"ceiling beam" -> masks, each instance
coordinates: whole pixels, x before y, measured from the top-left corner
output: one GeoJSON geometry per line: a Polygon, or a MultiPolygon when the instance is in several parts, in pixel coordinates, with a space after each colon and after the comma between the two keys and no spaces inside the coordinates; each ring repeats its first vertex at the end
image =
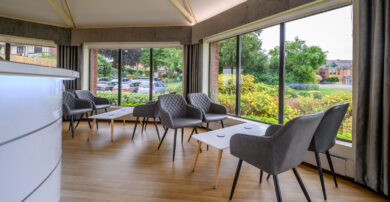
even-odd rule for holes
{"type": "MultiPolygon", "coordinates": [[[[75,26],[75,25],[72,18],[66,13],[70,11],[68,10],[67,12],[62,9],[58,3],[57,0],[47,0],[47,1],[52,7],[59,16],[63,19],[66,24],[74,28],[75,26]]],[[[65,6],[64,6],[65,10],[69,7],[65,6]]]]}
{"type": "Polygon", "coordinates": [[[186,9],[194,19],[195,21],[196,24],[197,22],[197,21],[194,14],[193,13],[193,12],[189,3],[188,4],[188,0],[183,0],[183,2],[185,6],[186,9]]]}
{"type": "Polygon", "coordinates": [[[187,20],[188,21],[192,24],[191,25],[195,24],[196,22],[195,18],[176,0],[170,0],[170,1],[173,5],[187,20]]]}

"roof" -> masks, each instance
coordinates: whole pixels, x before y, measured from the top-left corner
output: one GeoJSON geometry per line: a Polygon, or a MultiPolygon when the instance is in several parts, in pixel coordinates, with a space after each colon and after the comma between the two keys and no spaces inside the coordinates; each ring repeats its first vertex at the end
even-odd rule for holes
{"type": "Polygon", "coordinates": [[[327,60],[326,64],[321,66],[320,68],[329,69],[349,69],[353,64],[352,60],[327,60]]]}

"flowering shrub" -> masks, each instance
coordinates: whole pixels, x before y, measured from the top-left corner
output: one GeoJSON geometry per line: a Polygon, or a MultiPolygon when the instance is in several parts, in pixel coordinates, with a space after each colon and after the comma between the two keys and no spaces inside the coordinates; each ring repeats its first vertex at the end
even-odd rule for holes
{"type": "MultiPolygon", "coordinates": [[[[278,85],[268,85],[262,82],[256,83],[254,77],[251,75],[242,75],[241,80],[241,101],[240,106],[241,116],[248,118],[266,122],[274,123],[278,123],[278,85]]],[[[284,113],[284,119],[285,123],[294,118],[306,114],[310,114],[318,112],[323,112],[335,104],[347,103],[352,103],[352,91],[337,91],[324,95],[321,93],[321,89],[317,90],[301,90],[297,91],[287,86],[285,88],[284,113]]],[[[235,105],[236,88],[235,81],[235,76],[230,74],[220,74],[218,77],[218,82],[219,86],[218,91],[218,103],[225,105],[230,113],[234,113],[235,105]]],[[[352,107],[350,104],[342,125],[339,130],[338,137],[349,140],[352,140],[352,107]]]]}

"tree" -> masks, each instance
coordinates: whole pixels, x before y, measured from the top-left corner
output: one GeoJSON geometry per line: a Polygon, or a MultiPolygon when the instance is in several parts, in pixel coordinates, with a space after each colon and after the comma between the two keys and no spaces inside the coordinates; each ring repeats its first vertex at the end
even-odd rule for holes
{"type": "MultiPolygon", "coordinates": [[[[308,46],[304,40],[300,40],[297,36],[294,41],[286,41],[285,48],[285,61],[286,77],[285,79],[286,83],[317,83],[316,74],[320,66],[326,63],[326,52],[317,46],[308,46]]],[[[274,49],[270,50],[271,60],[271,64],[274,68],[279,66],[279,47],[275,47],[274,49]]]]}
{"type": "Polygon", "coordinates": [[[103,55],[99,54],[98,55],[97,57],[98,61],[98,74],[103,75],[105,77],[109,76],[109,75],[111,72],[112,65],[109,63],[108,63],[106,59],[103,55]]]}
{"type": "MultiPolygon", "coordinates": [[[[128,65],[129,66],[133,66],[137,65],[140,61],[141,54],[141,50],[140,48],[136,48],[134,49],[122,49],[122,66],[128,65]]],[[[119,66],[118,65],[118,53],[119,53],[118,49],[99,49],[98,53],[104,55],[104,57],[112,61],[112,65],[115,67],[119,66]]]]}
{"type": "MultiPolygon", "coordinates": [[[[181,48],[154,48],[153,51],[153,70],[154,72],[158,71],[159,68],[163,68],[168,77],[171,78],[173,77],[175,72],[180,73],[178,74],[182,73],[183,69],[183,52],[181,48]]],[[[150,67],[150,49],[143,49],[142,52],[140,61],[143,64],[147,67],[150,67]]]]}

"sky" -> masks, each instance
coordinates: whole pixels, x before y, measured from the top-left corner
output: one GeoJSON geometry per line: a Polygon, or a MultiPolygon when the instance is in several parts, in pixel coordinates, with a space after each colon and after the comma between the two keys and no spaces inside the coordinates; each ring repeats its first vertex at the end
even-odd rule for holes
{"type": "MultiPolygon", "coordinates": [[[[337,59],[344,60],[352,60],[353,51],[352,50],[353,39],[352,34],[352,6],[345,7],[333,10],[315,15],[286,23],[286,41],[292,41],[297,36],[302,40],[306,41],[306,44],[319,46],[325,51],[327,51],[327,60],[333,60],[337,59]]],[[[279,46],[279,25],[264,29],[260,37],[263,42],[262,48],[267,52],[277,46],[279,46]]]]}

